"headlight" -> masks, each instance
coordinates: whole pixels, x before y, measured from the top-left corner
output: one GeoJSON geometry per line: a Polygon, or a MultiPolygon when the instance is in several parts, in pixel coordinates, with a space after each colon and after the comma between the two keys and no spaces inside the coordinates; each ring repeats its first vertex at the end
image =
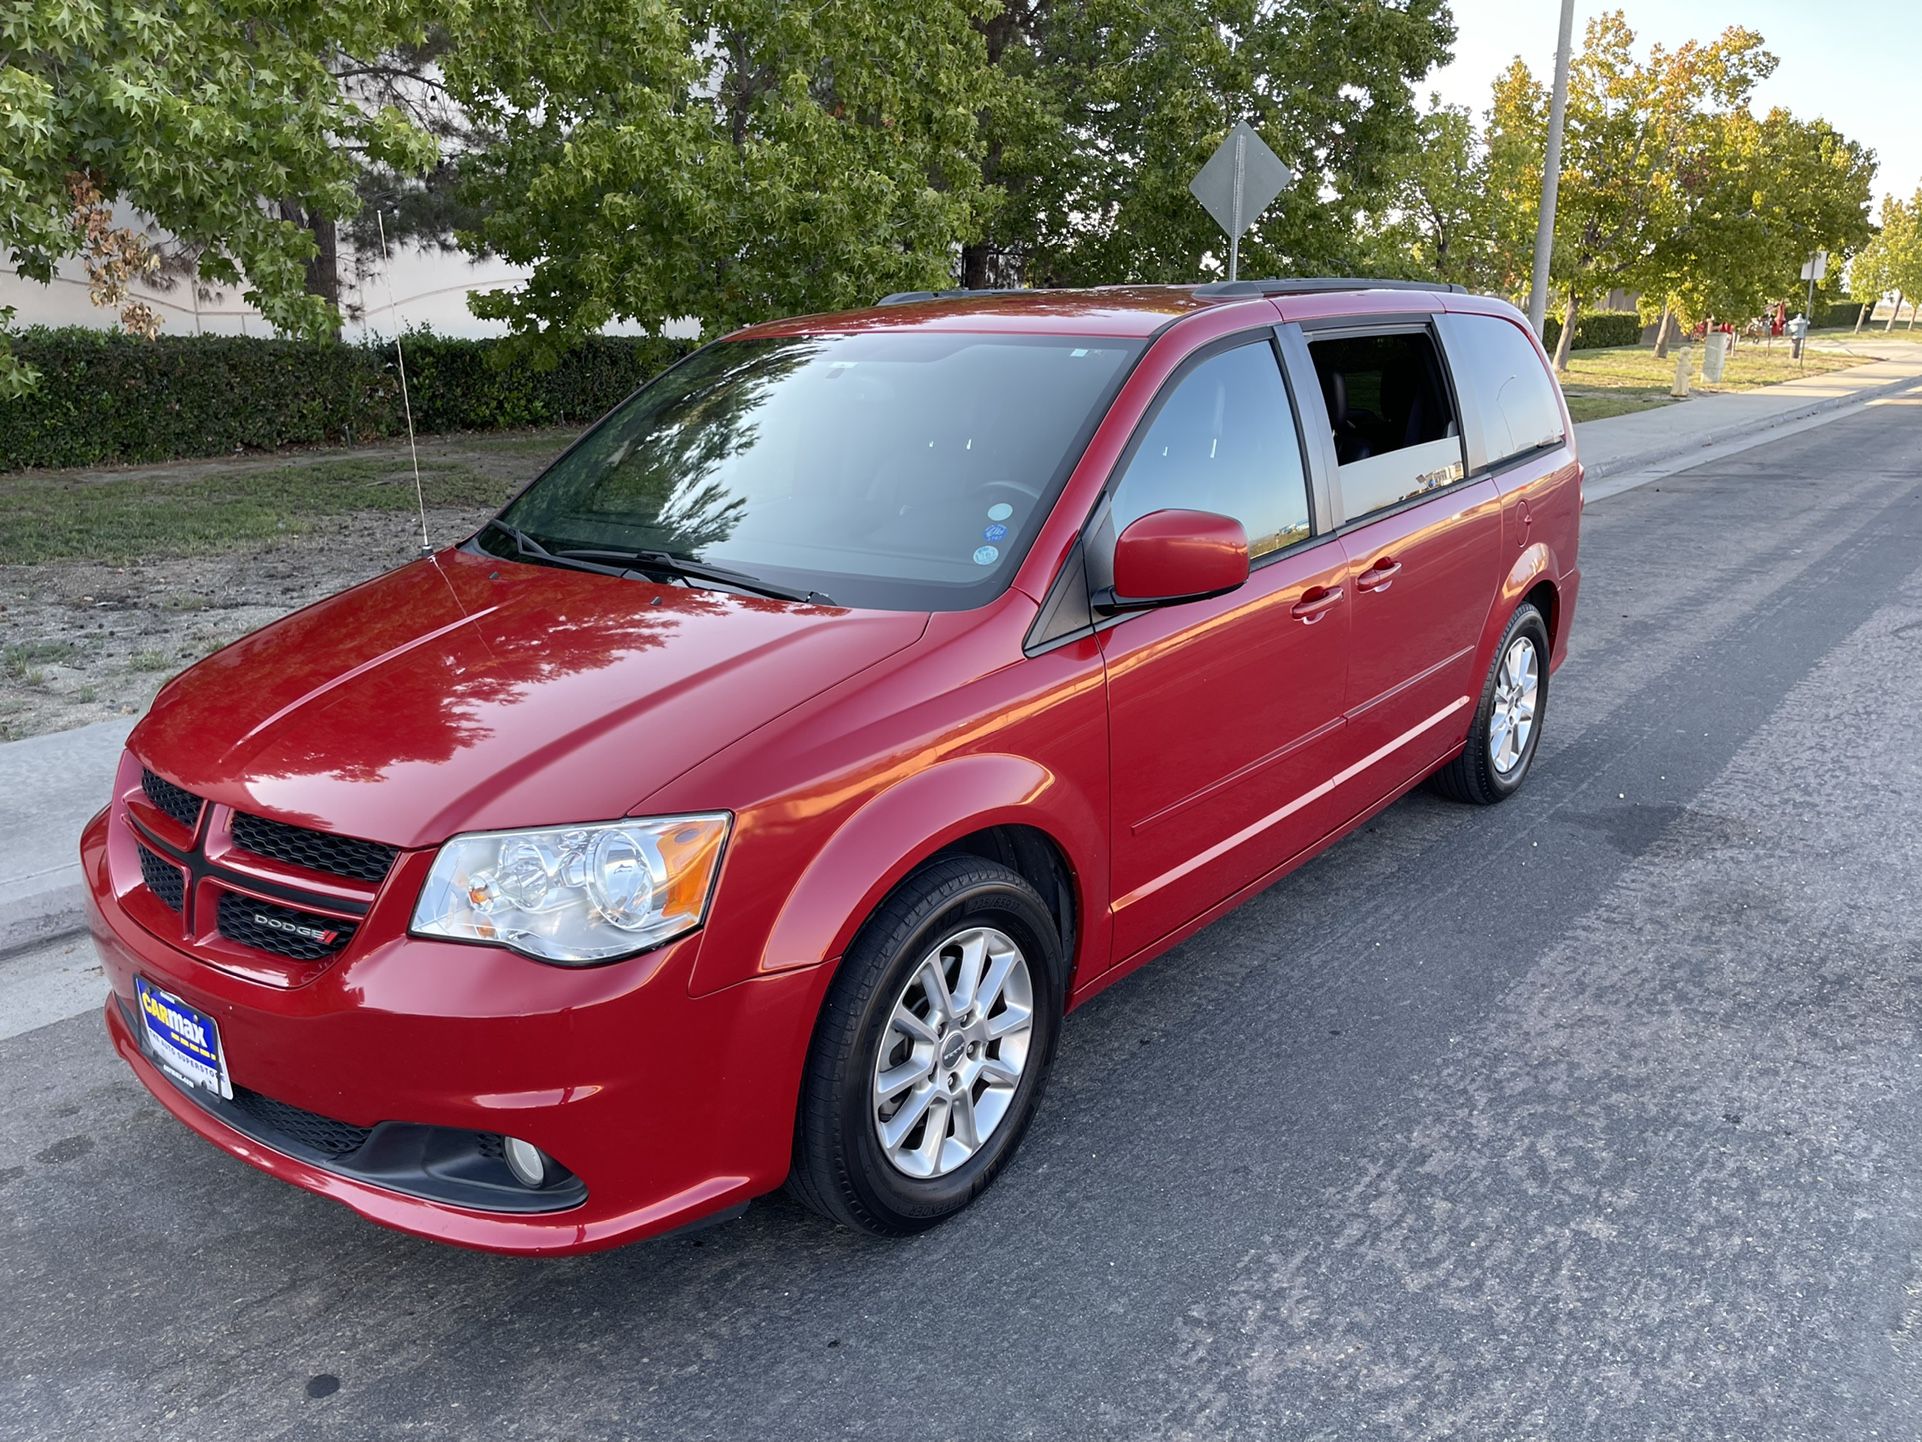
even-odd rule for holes
{"type": "Polygon", "coordinates": [[[702,924],[731,818],[723,813],[456,836],[441,848],[417,905],[410,928],[415,935],[491,943],[561,964],[586,964],[618,958],[654,947],[702,924]]]}

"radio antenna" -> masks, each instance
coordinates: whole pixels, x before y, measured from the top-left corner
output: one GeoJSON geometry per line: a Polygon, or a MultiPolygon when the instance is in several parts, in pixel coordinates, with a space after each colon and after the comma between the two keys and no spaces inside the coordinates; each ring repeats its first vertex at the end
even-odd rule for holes
{"type": "Polygon", "coordinates": [[[383,258],[383,275],[389,300],[390,316],[395,332],[394,338],[404,415],[407,427],[420,526],[420,554],[424,557],[434,554],[429,533],[407,382],[400,324],[391,278],[391,255],[385,234],[383,213],[377,210],[376,217],[383,258]]]}

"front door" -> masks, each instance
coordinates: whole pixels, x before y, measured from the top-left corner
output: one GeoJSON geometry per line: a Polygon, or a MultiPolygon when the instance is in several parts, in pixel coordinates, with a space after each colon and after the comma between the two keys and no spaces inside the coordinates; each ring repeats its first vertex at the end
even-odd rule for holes
{"type": "Polygon", "coordinates": [[[1117,533],[1141,514],[1176,508],[1213,511],[1240,519],[1249,537],[1253,569],[1248,583],[1229,595],[1125,616],[1101,633],[1110,708],[1114,957],[1118,963],[1160,940],[1318,840],[1334,825],[1325,779],[1339,767],[1351,601],[1345,589],[1346,556],[1335,537],[1314,535],[1298,427],[1268,338],[1205,350],[1171,378],[1130,450],[1108,514],[1091,532],[1090,568],[1098,589],[1117,533]]]}

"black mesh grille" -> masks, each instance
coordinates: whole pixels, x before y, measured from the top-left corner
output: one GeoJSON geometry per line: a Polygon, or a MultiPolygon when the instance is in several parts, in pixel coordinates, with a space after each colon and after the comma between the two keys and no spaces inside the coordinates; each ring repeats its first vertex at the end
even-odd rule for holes
{"type": "Polygon", "coordinates": [[[164,905],[177,912],[183,909],[185,878],[181,870],[144,846],[137,845],[140,866],[146,886],[164,905]]]}
{"type": "Polygon", "coordinates": [[[367,1140],[371,1130],[335,1120],[236,1086],[232,1104],[265,1132],[274,1133],[310,1150],[332,1158],[342,1157],[357,1150],[367,1140]]]}
{"type": "Polygon", "coordinates": [[[353,935],[353,925],[328,916],[264,902],[230,892],[222,892],[217,907],[219,933],[238,944],[304,961],[320,961],[337,953],[353,935]]]}
{"type": "Polygon", "coordinates": [[[142,769],[142,788],[149,801],[158,809],[189,831],[196,829],[202,806],[201,799],[148,769],[142,769]]]}
{"type": "Polygon", "coordinates": [[[231,827],[234,843],[252,853],[330,875],[377,884],[384,879],[396,856],[395,849],[381,844],[303,828],[243,813],[234,813],[231,827]]]}

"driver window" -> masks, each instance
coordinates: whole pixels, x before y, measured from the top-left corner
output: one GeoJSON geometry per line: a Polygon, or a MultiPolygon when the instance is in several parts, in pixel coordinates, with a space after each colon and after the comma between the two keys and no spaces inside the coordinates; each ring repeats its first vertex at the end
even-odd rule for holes
{"type": "Polygon", "coordinates": [[[1109,520],[1115,535],[1140,516],[1162,509],[1203,510],[1240,520],[1248,536],[1251,560],[1306,539],[1311,531],[1307,484],[1296,423],[1271,345],[1265,340],[1212,355],[1179,379],[1161,403],[1116,489],[1109,520]]]}

